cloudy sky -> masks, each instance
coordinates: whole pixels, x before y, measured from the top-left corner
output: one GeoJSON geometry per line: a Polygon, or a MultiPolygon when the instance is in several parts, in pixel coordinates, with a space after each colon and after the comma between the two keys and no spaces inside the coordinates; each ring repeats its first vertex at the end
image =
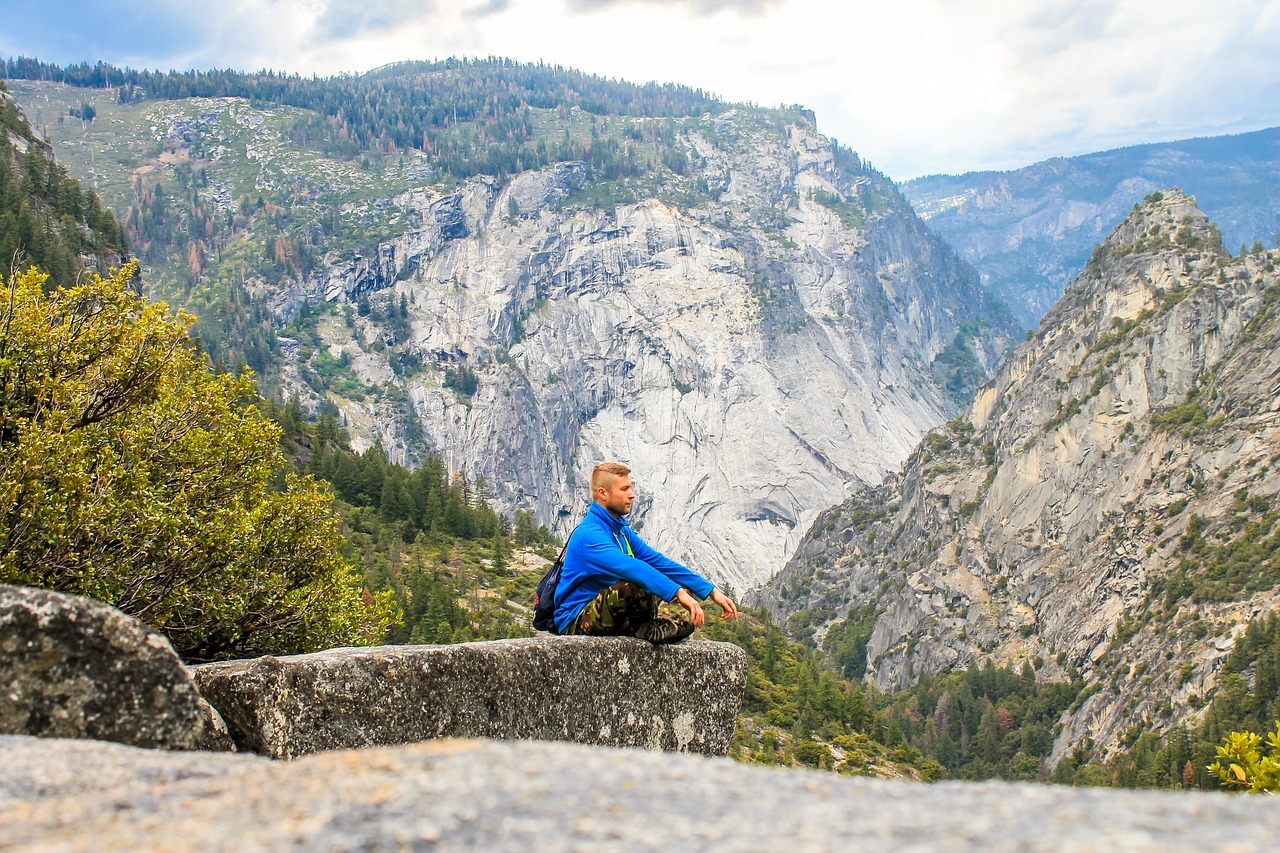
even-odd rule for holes
{"type": "Polygon", "coordinates": [[[0,56],[26,55],[61,63],[97,60],[144,68],[265,68],[320,75],[364,71],[395,60],[494,55],[560,64],[615,78],[685,83],[733,100],[769,105],[799,103],[816,111],[821,132],[837,137],[898,181],[928,173],[1016,167],[1052,156],[1077,154],[1134,143],[1253,130],[1280,123],[1280,0],[795,0],[223,0],[195,3],[184,0],[1,0],[0,56]]]}

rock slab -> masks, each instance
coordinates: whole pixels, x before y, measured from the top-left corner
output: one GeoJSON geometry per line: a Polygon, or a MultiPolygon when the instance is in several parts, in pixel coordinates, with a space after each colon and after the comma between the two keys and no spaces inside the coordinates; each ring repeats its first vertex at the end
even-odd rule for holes
{"type": "Polygon", "coordinates": [[[453,737],[551,740],[723,755],[730,742],[745,688],[746,662],[743,650],[730,644],[694,640],[659,647],[634,638],[551,637],[433,646],[394,646],[335,649],[315,654],[207,664],[192,668],[201,693],[221,714],[239,748],[277,758],[293,758],[326,750],[398,744],[453,737]]]}
{"type": "Polygon", "coordinates": [[[231,750],[233,746],[216,713],[201,699],[192,679],[167,640],[141,622],[99,601],[35,588],[0,585],[0,733],[57,738],[89,738],[149,748],[231,750]]]}
{"type": "Polygon", "coordinates": [[[453,741],[308,756],[295,762],[271,762],[256,756],[191,754],[138,750],[112,744],[0,737],[0,839],[12,851],[180,851],[242,850],[621,851],[839,851],[846,850],[943,851],[1253,851],[1274,850],[1280,800],[1206,793],[1118,791],[1004,783],[942,783],[934,785],[841,777],[810,771],[745,766],[726,759],[538,742],[453,741]]]}

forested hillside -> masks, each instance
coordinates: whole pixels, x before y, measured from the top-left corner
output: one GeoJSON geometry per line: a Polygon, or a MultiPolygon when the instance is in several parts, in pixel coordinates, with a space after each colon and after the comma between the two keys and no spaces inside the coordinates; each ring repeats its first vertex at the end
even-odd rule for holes
{"type": "Polygon", "coordinates": [[[1055,725],[1050,761],[1061,780],[1107,780],[1130,784],[1183,784],[1204,784],[1206,759],[1229,726],[1260,727],[1276,709],[1269,622],[1280,588],[1276,557],[1278,429],[1278,251],[1256,248],[1234,256],[1223,248],[1220,233],[1185,193],[1152,192],[1096,250],[1076,282],[961,416],[930,433],[897,475],[824,514],[763,598],[793,628],[839,648],[863,643],[867,676],[888,691],[977,662],[1032,667],[1039,681],[1080,685],[1055,725]]]}
{"type": "Polygon", "coordinates": [[[6,88],[0,82],[0,260],[5,275],[34,264],[52,275],[58,281],[73,282],[88,265],[105,272],[108,267],[121,265],[128,249],[119,224],[92,189],[85,189],[54,161],[51,147],[35,134],[6,88]]]}
{"type": "MultiPolygon", "coordinates": [[[[327,156],[350,157],[412,149],[430,153],[433,167],[457,181],[480,173],[500,177],[566,160],[584,160],[607,179],[636,175],[646,162],[634,151],[626,155],[617,139],[602,136],[586,141],[570,136],[550,140],[537,133],[539,120],[534,111],[578,109],[598,117],[677,118],[718,111],[726,105],[698,90],[670,84],[634,85],[555,66],[526,64],[500,59],[396,63],[362,75],[320,78],[271,73],[250,74],[228,70],[176,72],[135,71],[103,64],[59,66],[21,57],[0,63],[0,77],[55,82],[83,88],[114,89],[120,104],[146,99],[245,98],[253,108],[273,104],[295,107],[313,113],[291,127],[291,134],[298,143],[318,146],[327,156]]],[[[671,131],[659,125],[632,134],[633,141],[671,131]]]]}

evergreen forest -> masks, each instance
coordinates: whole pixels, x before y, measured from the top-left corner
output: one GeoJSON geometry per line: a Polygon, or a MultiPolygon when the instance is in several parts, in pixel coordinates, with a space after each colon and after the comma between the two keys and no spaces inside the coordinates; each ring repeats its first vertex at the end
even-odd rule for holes
{"type": "Polygon", "coordinates": [[[33,264],[48,272],[55,281],[74,282],[83,272],[82,256],[93,259],[93,264],[104,272],[112,259],[117,266],[128,250],[121,227],[93,190],[84,188],[52,159],[49,145],[37,137],[0,81],[0,254],[6,275],[33,264]]]}

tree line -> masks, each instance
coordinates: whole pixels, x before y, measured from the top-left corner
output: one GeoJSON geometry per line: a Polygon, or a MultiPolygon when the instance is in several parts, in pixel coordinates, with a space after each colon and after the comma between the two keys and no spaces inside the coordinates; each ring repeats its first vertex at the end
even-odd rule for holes
{"type": "Polygon", "coordinates": [[[531,109],[554,110],[566,122],[574,108],[591,115],[645,118],[692,116],[723,109],[723,103],[703,91],[673,84],[633,84],[583,73],[553,65],[520,63],[504,59],[460,59],[402,63],[359,76],[311,77],[271,72],[247,73],[229,70],[166,72],[116,68],[106,63],[57,65],[22,56],[0,62],[0,74],[7,78],[51,81],[90,88],[116,88],[118,100],[239,97],[254,105],[281,104],[312,111],[291,131],[295,142],[349,158],[364,152],[389,153],[395,150],[419,150],[429,153],[442,173],[459,179],[482,173],[500,176],[565,160],[585,160],[607,172],[619,170],[620,157],[602,140],[581,141],[567,136],[554,145],[536,139],[531,109]]]}

